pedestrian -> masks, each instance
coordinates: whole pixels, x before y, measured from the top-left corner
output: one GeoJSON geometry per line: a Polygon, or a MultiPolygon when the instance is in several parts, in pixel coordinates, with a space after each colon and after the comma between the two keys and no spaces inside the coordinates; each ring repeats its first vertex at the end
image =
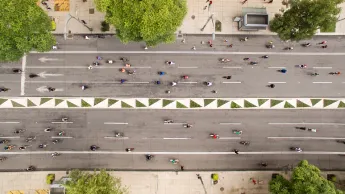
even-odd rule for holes
{"type": "Polygon", "coordinates": [[[208,6],[204,6],[203,10],[206,10],[208,6]]]}
{"type": "Polygon", "coordinates": [[[210,40],[209,39],[208,44],[212,44],[212,40],[210,40]]]}
{"type": "Polygon", "coordinates": [[[247,61],[248,60],[251,58],[244,58],[243,60],[247,61]]]}
{"type": "Polygon", "coordinates": [[[229,45],[227,46],[231,48],[233,47],[233,44],[231,44],[229,45]]]}
{"type": "Polygon", "coordinates": [[[93,66],[91,64],[88,68],[89,70],[93,69],[93,66]]]}
{"type": "Polygon", "coordinates": [[[184,166],[181,165],[181,171],[184,171],[184,166]]]}
{"type": "Polygon", "coordinates": [[[206,0],[206,4],[207,3],[211,0],[206,0]]]}
{"type": "Polygon", "coordinates": [[[185,39],[181,39],[183,40],[180,42],[185,43],[185,39]]]}
{"type": "Polygon", "coordinates": [[[213,2],[212,0],[209,1],[209,6],[211,6],[213,2]]]}
{"type": "Polygon", "coordinates": [[[149,48],[146,46],[143,48],[146,50],[149,48]]]}
{"type": "Polygon", "coordinates": [[[268,1],[270,2],[266,2],[270,4],[273,3],[273,0],[268,1]]]}
{"type": "Polygon", "coordinates": [[[226,40],[225,38],[224,42],[228,42],[227,38],[226,40]]]}
{"type": "Polygon", "coordinates": [[[242,5],[246,3],[248,0],[244,0],[242,3],[242,5]]]}
{"type": "Polygon", "coordinates": [[[205,42],[203,41],[201,41],[201,44],[205,44],[205,42]]]}
{"type": "Polygon", "coordinates": [[[319,43],[317,44],[326,44],[327,42],[328,41],[323,41],[319,43]]]}
{"type": "Polygon", "coordinates": [[[194,46],[193,45],[192,50],[196,50],[196,47],[194,46]]]}
{"type": "Polygon", "coordinates": [[[213,44],[208,45],[211,47],[213,47],[213,44]]]}
{"type": "Polygon", "coordinates": [[[233,77],[231,76],[224,76],[223,78],[227,79],[231,79],[233,77]]]}
{"type": "Polygon", "coordinates": [[[239,150],[236,149],[234,150],[235,154],[239,154],[239,150]]]}

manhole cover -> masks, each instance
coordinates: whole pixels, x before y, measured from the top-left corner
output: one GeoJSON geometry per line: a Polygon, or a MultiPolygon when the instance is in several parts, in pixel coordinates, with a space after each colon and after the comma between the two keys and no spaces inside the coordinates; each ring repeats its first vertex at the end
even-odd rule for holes
{"type": "Polygon", "coordinates": [[[221,186],[220,191],[224,191],[224,188],[222,187],[221,186]]]}
{"type": "Polygon", "coordinates": [[[195,15],[193,15],[190,17],[194,20],[195,19],[195,15]]]}
{"type": "Polygon", "coordinates": [[[89,10],[89,14],[94,14],[94,9],[92,8],[90,9],[89,10]]]}

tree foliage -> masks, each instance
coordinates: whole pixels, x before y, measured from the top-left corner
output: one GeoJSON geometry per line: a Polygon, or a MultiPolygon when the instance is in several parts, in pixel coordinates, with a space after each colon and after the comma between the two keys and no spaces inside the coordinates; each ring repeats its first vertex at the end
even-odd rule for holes
{"type": "Polygon", "coordinates": [[[72,179],[72,180],[67,182],[65,186],[68,194],[127,194],[127,189],[121,186],[121,182],[120,178],[114,177],[109,174],[104,170],[102,170],[99,172],[90,173],[77,170],[73,170],[68,177],[72,179]]]}
{"type": "Polygon", "coordinates": [[[52,24],[47,14],[36,4],[37,0],[0,0],[0,61],[17,61],[26,53],[33,49],[41,52],[50,50],[55,43],[55,37],[51,34],[52,24]]]}
{"type": "Polygon", "coordinates": [[[269,185],[269,189],[272,194],[341,194],[344,192],[337,190],[332,182],[321,176],[320,171],[316,166],[309,164],[306,160],[302,160],[299,164],[293,171],[292,176],[290,180],[285,179],[284,177],[280,175],[276,178],[270,181],[269,185]]]}
{"type": "Polygon", "coordinates": [[[277,15],[270,23],[270,27],[271,31],[278,33],[279,37],[283,40],[289,40],[298,41],[304,39],[308,39],[312,37],[320,27],[326,31],[330,31],[330,28],[334,27],[334,24],[337,20],[337,16],[341,10],[337,5],[343,2],[345,0],[290,0],[290,4],[291,8],[286,11],[283,15],[277,15]]]}
{"type": "Polygon", "coordinates": [[[162,42],[166,43],[173,42],[175,39],[174,33],[181,24],[187,12],[187,5],[185,0],[95,0],[96,5],[98,10],[106,13],[106,21],[115,26],[117,35],[123,43],[127,43],[130,41],[145,41],[148,46],[153,46],[162,42]]]}

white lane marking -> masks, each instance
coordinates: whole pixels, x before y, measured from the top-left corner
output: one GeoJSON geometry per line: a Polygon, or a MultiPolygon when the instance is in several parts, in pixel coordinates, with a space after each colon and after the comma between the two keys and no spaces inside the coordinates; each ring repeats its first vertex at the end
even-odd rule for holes
{"type": "Polygon", "coordinates": [[[181,125],[186,124],[188,123],[163,123],[166,125],[181,125]]]}
{"type": "MultiPolygon", "coordinates": [[[[139,152],[135,151],[131,152],[121,151],[102,151],[98,150],[100,151],[59,151],[59,153],[64,154],[98,154],[96,155],[104,154],[108,154],[129,155],[143,155],[147,154],[158,155],[235,155],[235,153],[233,152],[153,152],[149,151],[139,152]]],[[[241,152],[240,150],[239,154],[246,155],[295,155],[299,154],[308,155],[341,155],[345,154],[345,152],[336,152],[314,151],[306,151],[300,152],[286,151],[282,151],[260,152],[241,152]]],[[[51,154],[55,152],[56,151],[27,151],[25,152],[0,152],[1,155],[36,155],[51,154]]]]}
{"type": "Polygon", "coordinates": [[[195,84],[199,82],[197,82],[177,82],[180,84],[195,84]]]}
{"type": "Polygon", "coordinates": [[[63,76],[63,74],[56,74],[46,73],[45,71],[40,73],[37,75],[43,78],[46,78],[48,76],[63,76]]]}
{"type": "Polygon", "coordinates": [[[22,59],[22,66],[21,81],[21,91],[20,95],[25,95],[25,82],[26,78],[25,74],[26,66],[26,55],[24,55],[22,59]]]}
{"type": "Polygon", "coordinates": [[[240,69],[243,67],[222,67],[225,68],[232,68],[237,69],[235,68],[240,69]]]}
{"type": "Polygon", "coordinates": [[[103,138],[108,139],[114,139],[118,140],[129,139],[128,137],[117,137],[111,136],[107,136],[103,138]]]}
{"type": "Polygon", "coordinates": [[[53,136],[50,138],[55,139],[70,139],[74,137],[66,136],[53,136]]]}
{"type": "Polygon", "coordinates": [[[64,122],[61,121],[57,122],[50,122],[53,124],[72,124],[74,122],[64,122]]]}
{"type": "Polygon", "coordinates": [[[104,122],[105,125],[128,125],[128,123],[116,122],[104,122]]]}
{"type": "Polygon", "coordinates": [[[19,124],[20,122],[13,121],[10,121],[6,122],[0,122],[0,124],[19,124]]]}
{"type": "Polygon", "coordinates": [[[267,67],[270,68],[275,68],[282,69],[286,69],[286,67],[267,67]]]}
{"type": "MultiPolygon", "coordinates": [[[[322,53],[317,52],[313,53],[305,52],[255,52],[230,52],[222,51],[218,52],[210,51],[151,51],[100,51],[94,50],[96,51],[52,51],[46,52],[44,53],[51,54],[181,54],[210,55],[276,55],[297,56],[344,56],[345,52],[338,53],[330,52],[326,53],[326,52],[322,53]]],[[[36,54],[42,54],[41,52],[33,51],[29,53],[36,54]]]]}
{"type": "Polygon", "coordinates": [[[165,140],[188,140],[193,138],[162,138],[165,140]]]}
{"type": "MultiPolygon", "coordinates": [[[[31,69],[86,69],[89,67],[87,66],[29,66],[26,68],[31,69]]],[[[131,69],[149,69],[152,67],[148,66],[133,66],[129,67],[119,66],[97,66],[92,68],[103,69],[118,69],[122,68],[131,69]]],[[[9,66],[8,68],[10,68],[9,66]]],[[[13,68],[12,66],[11,68],[13,68]]]]}
{"type": "Polygon", "coordinates": [[[239,84],[243,82],[241,82],[221,82],[224,84],[239,84]]]}
{"type": "Polygon", "coordinates": [[[312,82],[315,84],[332,84],[332,82],[312,82]]]}
{"type": "Polygon", "coordinates": [[[219,125],[241,125],[243,123],[219,123],[219,125]]]}
{"type": "Polygon", "coordinates": [[[345,125],[345,123],[307,123],[301,122],[303,123],[267,123],[270,125],[345,125]]]}
{"type": "Polygon", "coordinates": [[[191,68],[192,69],[193,68],[194,69],[199,67],[183,67],[180,66],[176,68],[183,68],[187,69],[191,68]]]}
{"type": "Polygon", "coordinates": [[[345,139],[345,138],[329,137],[266,137],[269,139],[308,139],[323,140],[334,140],[341,139],[345,139]]]}
{"type": "Polygon", "coordinates": [[[285,84],[287,82],[267,82],[271,84],[271,83],[280,84],[285,84]]]}
{"type": "MultiPolygon", "coordinates": [[[[88,81],[27,81],[27,83],[58,83],[62,84],[69,83],[71,84],[76,83],[95,84],[121,84],[120,81],[108,81],[110,82],[104,81],[105,82],[99,81],[94,81],[96,82],[88,81]]],[[[151,82],[124,82],[126,83],[121,83],[124,84],[148,84],[151,82]]]]}
{"type": "Polygon", "coordinates": [[[12,136],[4,137],[6,136],[1,136],[2,139],[17,139],[21,137],[19,136],[12,136]]]}
{"type": "Polygon", "coordinates": [[[42,57],[37,60],[42,61],[40,62],[45,63],[47,61],[62,61],[63,59],[52,58],[42,57]]]}
{"type": "Polygon", "coordinates": [[[315,69],[332,69],[332,67],[312,67],[315,69]]]}
{"type": "Polygon", "coordinates": [[[237,140],[242,138],[240,137],[221,137],[218,139],[227,139],[231,140],[232,139],[237,140]]]}

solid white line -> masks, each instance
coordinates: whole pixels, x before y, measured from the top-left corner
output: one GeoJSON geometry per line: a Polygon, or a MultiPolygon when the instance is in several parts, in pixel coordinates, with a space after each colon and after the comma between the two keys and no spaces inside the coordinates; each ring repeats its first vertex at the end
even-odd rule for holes
{"type": "Polygon", "coordinates": [[[194,84],[199,82],[177,82],[180,84],[194,84]]]}
{"type": "Polygon", "coordinates": [[[105,125],[128,125],[128,123],[114,122],[104,122],[105,125]]]}
{"type": "Polygon", "coordinates": [[[26,78],[25,74],[26,66],[26,55],[24,55],[22,59],[22,66],[21,81],[21,91],[20,95],[25,95],[25,82],[26,78]]]}
{"type": "Polygon", "coordinates": [[[72,124],[74,122],[64,122],[61,121],[57,122],[50,122],[53,124],[72,124]]]}
{"type": "Polygon", "coordinates": [[[286,69],[286,67],[267,67],[269,68],[273,68],[286,69]]]}
{"type": "Polygon", "coordinates": [[[345,139],[345,138],[328,137],[327,137],[266,137],[269,139],[308,139],[323,140],[334,140],[341,139],[345,139]]]}
{"type": "Polygon", "coordinates": [[[242,138],[240,137],[221,137],[218,139],[230,139],[231,140],[232,139],[237,140],[242,138]]]}
{"type": "Polygon", "coordinates": [[[130,139],[127,137],[117,137],[111,136],[107,136],[103,138],[108,139],[115,139],[119,140],[126,139],[130,139]]]}
{"type": "Polygon", "coordinates": [[[270,125],[345,125],[345,123],[305,123],[301,122],[303,123],[267,123],[270,125]]]}
{"type": "Polygon", "coordinates": [[[218,123],[221,125],[241,125],[241,123],[218,123]]]}
{"type": "MultiPolygon", "coordinates": [[[[99,51],[95,50],[97,51],[52,51],[46,52],[44,53],[51,54],[181,54],[210,55],[275,55],[296,56],[344,56],[345,52],[338,53],[330,52],[326,53],[326,52],[322,53],[316,52],[315,53],[301,52],[231,52],[221,51],[217,52],[211,51],[151,51],[99,51]]],[[[33,51],[29,53],[36,54],[42,54],[41,52],[33,51]]]]}
{"type": "Polygon", "coordinates": [[[165,140],[188,140],[193,138],[162,138],[165,140]]]}
{"type": "MultiPolygon", "coordinates": [[[[63,84],[68,83],[74,84],[72,83],[77,83],[94,84],[121,84],[120,81],[105,82],[101,82],[95,81],[97,82],[87,81],[27,81],[27,83],[59,83],[63,84]]],[[[124,82],[126,83],[122,83],[125,84],[148,84],[151,82],[124,82]]]]}
{"type": "Polygon", "coordinates": [[[241,82],[221,82],[224,84],[239,84],[243,82],[241,82]]]}
{"type": "Polygon", "coordinates": [[[70,139],[74,137],[66,136],[53,136],[50,138],[57,139],[70,139]]]}
{"type": "Polygon", "coordinates": [[[13,122],[15,121],[11,122],[12,121],[8,122],[0,122],[0,124],[19,124],[21,122],[13,122]]]}
{"type": "Polygon", "coordinates": [[[312,82],[315,83],[322,83],[331,84],[333,82],[312,82]]]}
{"type": "Polygon", "coordinates": [[[287,83],[285,82],[267,82],[270,83],[283,84],[287,83]]]}
{"type": "MultiPolygon", "coordinates": [[[[29,66],[26,68],[31,69],[64,69],[86,69],[89,67],[87,66],[29,66]]],[[[146,67],[140,66],[133,66],[129,67],[119,66],[97,66],[92,68],[103,69],[118,69],[122,68],[131,69],[148,69],[152,67],[148,66],[144,66],[146,67]]]]}
{"type": "Polygon", "coordinates": [[[177,67],[180,68],[186,68],[184,69],[193,68],[199,68],[197,67],[177,67]]]}
{"type": "MultiPolygon", "coordinates": [[[[131,152],[121,151],[122,152],[116,151],[102,151],[98,150],[100,151],[59,151],[59,153],[64,154],[95,154],[97,155],[104,154],[133,155],[143,155],[147,154],[158,155],[235,155],[235,153],[233,152],[152,152],[148,151],[140,152],[135,151],[131,152]]],[[[280,154],[287,155],[295,155],[299,154],[308,155],[341,155],[345,154],[345,152],[336,152],[314,151],[306,151],[300,152],[286,151],[282,151],[260,152],[241,152],[240,150],[239,154],[246,155],[282,155],[280,154]]],[[[27,151],[25,152],[0,152],[1,155],[36,155],[51,154],[55,152],[56,151],[27,151]]]]}
{"type": "Polygon", "coordinates": [[[15,136],[9,137],[1,136],[2,139],[17,139],[21,137],[19,136],[15,136]]]}
{"type": "Polygon", "coordinates": [[[332,69],[332,67],[312,67],[315,69],[332,69]]]}
{"type": "Polygon", "coordinates": [[[232,68],[237,69],[235,68],[241,69],[243,67],[222,67],[225,68],[232,68]]]}

